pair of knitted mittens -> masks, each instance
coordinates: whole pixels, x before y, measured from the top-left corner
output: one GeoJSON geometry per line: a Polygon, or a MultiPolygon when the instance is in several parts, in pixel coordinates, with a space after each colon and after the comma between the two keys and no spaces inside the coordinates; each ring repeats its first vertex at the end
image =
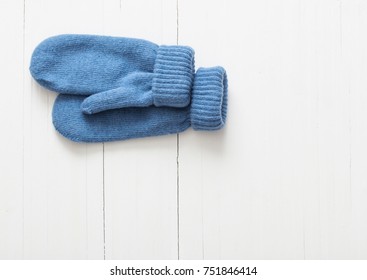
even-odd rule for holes
{"type": "Polygon", "coordinates": [[[102,142],[183,132],[191,126],[196,130],[218,130],[225,124],[227,109],[227,79],[225,70],[221,67],[200,68],[195,72],[193,48],[183,46],[159,46],[146,40],[92,35],[60,35],[47,39],[39,44],[34,51],[31,60],[30,71],[34,79],[40,84],[50,90],[60,93],[54,104],[52,116],[54,126],[62,135],[71,140],[81,142],[102,142]]]}

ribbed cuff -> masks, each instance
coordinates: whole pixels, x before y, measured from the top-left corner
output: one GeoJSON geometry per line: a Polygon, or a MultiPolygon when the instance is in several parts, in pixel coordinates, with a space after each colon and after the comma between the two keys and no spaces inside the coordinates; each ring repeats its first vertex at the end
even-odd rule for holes
{"type": "Polygon", "coordinates": [[[228,94],[227,77],[225,69],[219,66],[218,67],[206,68],[199,68],[195,75],[194,83],[192,92],[191,107],[191,123],[194,130],[216,130],[222,128],[225,124],[227,113],[227,98],[228,94]]]}
{"type": "Polygon", "coordinates": [[[192,48],[183,46],[160,46],[158,49],[154,67],[154,74],[152,84],[153,101],[155,106],[184,107],[190,103],[191,91],[193,83],[195,69],[194,62],[194,51],[192,48]]]}

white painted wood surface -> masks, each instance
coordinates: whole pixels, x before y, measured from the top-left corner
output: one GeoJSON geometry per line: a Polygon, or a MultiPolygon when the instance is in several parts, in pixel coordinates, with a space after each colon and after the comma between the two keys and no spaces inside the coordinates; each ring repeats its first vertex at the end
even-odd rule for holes
{"type": "Polygon", "coordinates": [[[2,95],[0,153],[0,259],[300,259],[367,259],[367,53],[367,2],[360,0],[274,0],[245,1],[143,0],[2,0],[0,4],[0,75],[2,95]],[[180,44],[194,46],[197,66],[223,65],[227,70],[229,79],[229,110],[227,126],[221,131],[210,133],[187,131],[179,136],[175,135],[102,144],[76,144],[65,139],[53,129],[51,118],[52,105],[56,95],[42,88],[32,80],[28,71],[30,56],[35,46],[46,37],[61,33],[89,33],[143,38],[162,44],[180,44]]]}

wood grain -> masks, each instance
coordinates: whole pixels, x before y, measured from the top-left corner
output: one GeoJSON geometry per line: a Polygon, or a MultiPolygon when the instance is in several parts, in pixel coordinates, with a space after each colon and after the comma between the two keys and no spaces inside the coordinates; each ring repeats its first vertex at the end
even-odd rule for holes
{"type": "Polygon", "coordinates": [[[0,259],[19,259],[23,258],[23,197],[24,176],[23,155],[24,140],[23,137],[24,116],[23,111],[23,96],[24,92],[23,83],[24,74],[23,72],[24,60],[23,47],[24,9],[22,1],[2,1],[0,4],[0,16],[1,20],[0,29],[0,35],[4,40],[5,43],[0,44],[0,70],[1,82],[3,91],[1,95],[2,99],[1,104],[3,105],[0,115],[0,126],[3,131],[0,138],[0,220],[0,259]]]}

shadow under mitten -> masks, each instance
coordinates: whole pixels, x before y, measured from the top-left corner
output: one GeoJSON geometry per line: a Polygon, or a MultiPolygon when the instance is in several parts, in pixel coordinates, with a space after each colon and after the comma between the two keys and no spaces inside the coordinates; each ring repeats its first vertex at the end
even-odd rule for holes
{"type": "Polygon", "coordinates": [[[147,107],[124,108],[104,111],[99,113],[91,114],[83,113],[80,108],[85,98],[84,96],[70,95],[59,95],[55,102],[53,109],[53,122],[55,127],[62,135],[71,140],[81,142],[103,142],[176,133],[182,132],[191,126],[196,130],[216,130],[221,128],[225,125],[227,110],[227,78],[225,70],[221,67],[214,67],[212,68],[200,68],[196,73],[193,87],[191,104],[185,108],[162,107],[157,107],[153,106],[147,107]]]}

